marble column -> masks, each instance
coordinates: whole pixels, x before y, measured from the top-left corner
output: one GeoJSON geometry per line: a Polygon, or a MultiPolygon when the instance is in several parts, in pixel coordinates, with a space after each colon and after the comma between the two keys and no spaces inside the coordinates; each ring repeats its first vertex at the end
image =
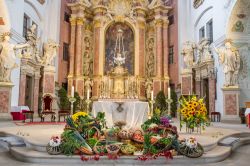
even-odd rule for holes
{"type": "Polygon", "coordinates": [[[163,21],[161,19],[157,19],[156,21],[155,19],[156,29],[156,76],[159,78],[163,77],[162,76],[163,68],[162,63],[163,65],[163,40],[162,42],[163,36],[162,32],[163,21]]]}
{"type": "Polygon", "coordinates": [[[182,71],[181,76],[181,94],[184,95],[188,95],[193,93],[193,81],[192,70],[190,69],[186,69],[182,71]]]}
{"type": "Polygon", "coordinates": [[[210,77],[212,78],[209,78],[209,111],[210,113],[215,111],[215,98],[216,94],[215,96],[216,92],[216,81],[214,77],[210,77]]]}
{"type": "Polygon", "coordinates": [[[18,105],[23,106],[25,105],[25,99],[26,93],[25,95],[26,91],[26,74],[27,74],[26,72],[21,70],[20,79],[19,95],[19,100],[18,105]]]}
{"type": "Polygon", "coordinates": [[[76,91],[78,92],[81,97],[83,97],[84,94],[83,93],[84,80],[83,77],[83,67],[82,54],[83,40],[82,42],[83,37],[84,23],[84,18],[80,17],[78,17],[76,23],[77,24],[76,31],[76,43],[75,66],[75,79],[76,83],[75,88],[76,86],[76,91]]]}
{"type": "Polygon", "coordinates": [[[163,69],[164,85],[164,93],[166,94],[168,93],[169,79],[169,74],[168,70],[169,66],[168,67],[169,63],[169,42],[168,29],[168,25],[169,23],[168,18],[165,18],[163,22],[163,59],[162,63],[163,61],[162,67],[163,65],[163,69]]]}
{"type": "Polygon", "coordinates": [[[39,95],[39,91],[40,77],[41,77],[40,72],[36,72],[38,73],[35,73],[34,79],[34,83],[33,96],[33,105],[32,112],[33,110],[36,117],[38,114],[38,109],[39,95]]]}
{"type": "Polygon", "coordinates": [[[75,61],[75,48],[76,32],[76,18],[72,17],[71,16],[70,22],[71,26],[70,43],[70,63],[69,67],[68,84],[68,95],[72,94],[71,93],[71,88],[74,84],[73,83],[74,73],[75,75],[74,71],[75,61]]]}

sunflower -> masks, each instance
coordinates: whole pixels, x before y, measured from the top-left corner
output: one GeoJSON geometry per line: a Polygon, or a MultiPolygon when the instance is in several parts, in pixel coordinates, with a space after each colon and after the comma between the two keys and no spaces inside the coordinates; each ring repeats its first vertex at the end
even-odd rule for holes
{"type": "Polygon", "coordinates": [[[86,112],[78,112],[73,115],[72,116],[73,121],[77,121],[80,116],[83,116],[84,117],[88,115],[86,112]]]}
{"type": "Polygon", "coordinates": [[[181,111],[181,114],[185,114],[187,111],[186,107],[185,109],[184,107],[181,111]]]}

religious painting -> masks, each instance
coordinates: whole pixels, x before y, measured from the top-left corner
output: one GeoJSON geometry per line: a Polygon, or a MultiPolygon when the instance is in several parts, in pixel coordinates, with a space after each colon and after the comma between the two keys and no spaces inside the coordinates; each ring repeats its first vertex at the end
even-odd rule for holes
{"type": "Polygon", "coordinates": [[[108,28],[105,35],[105,57],[104,74],[107,74],[112,71],[113,68],[117,66],[115,62],[116,57],[120,55],[121,55],[125,58],[125,62],[121,64],[127,70],[130,75],[134,75],[134,43],[134,34],[132,30],[127,24],[123,23],[115,23],[108,28]]]}

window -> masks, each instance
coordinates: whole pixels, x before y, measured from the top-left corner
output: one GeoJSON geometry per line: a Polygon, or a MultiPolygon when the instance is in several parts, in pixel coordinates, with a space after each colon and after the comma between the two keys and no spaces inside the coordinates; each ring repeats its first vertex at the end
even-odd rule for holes
{"type": "Polygon", "coordinates": [[[70,14],[66,12],[64,14],[64,21],[69,23],[70,21],[70,14]]]}
{"type": "Polygon", "coordinates": [[[175,24],[174,23],[174,15],[170,15],[172,16],[169,16],[169,25],[175,24]]]}
{"type": "Polygon", "coordinates": [[[64,61],[68,61],[69,57],[69,44],[67,43],[63,43],[63,59],[64,61]]]}
{"type": "Polygon", "coordinates": [[[169,64],[173,64],[174,62],[174,46],[170,46],[169,49],[169,64]]]}
{"type": "Polygon", "coordinates": [[[205,38],[205,30],[204,26],[200,28],[199,33],[199,40],[203,40],[201,39],[205,38]]]}
{"type": "Polygon", "coordinates": [[[28,29],[29,27],[29,20],[30,18],[25,14],[24,13],[23,24],[23,37],[25,37],[26,39],[28,29]]]}
{"type": "Polygon", "coordinates": [[[206,23],[206,31],[207,39],[209,40],[210,44],[213,42],[213,20],[211,19],[210,21],[206,23]]]}

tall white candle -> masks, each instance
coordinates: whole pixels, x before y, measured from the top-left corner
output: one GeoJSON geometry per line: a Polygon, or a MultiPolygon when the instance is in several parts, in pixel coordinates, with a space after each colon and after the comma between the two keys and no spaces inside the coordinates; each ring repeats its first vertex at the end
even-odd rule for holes
{"type": "Polygon", "coordinates": [[[155,99],[154,98],[154,95],[152,90],[151,92],[151,100],[155,99]]]}
{"type": "Polygon", "coordinates": [[[90,92],[88,88],[87,93],[87,100],[89,100],[90,96],[90,92]]]}
{"type": "Polygon", "coordinates": [[[74,97],[74,86],[72,86],[71,91],[71,97],[74,97]]]}
{"type": "Polygon", "coordinates": [[[169,86],[168,89],[168,99],[171,99],[171,91],[169,86]]]}

